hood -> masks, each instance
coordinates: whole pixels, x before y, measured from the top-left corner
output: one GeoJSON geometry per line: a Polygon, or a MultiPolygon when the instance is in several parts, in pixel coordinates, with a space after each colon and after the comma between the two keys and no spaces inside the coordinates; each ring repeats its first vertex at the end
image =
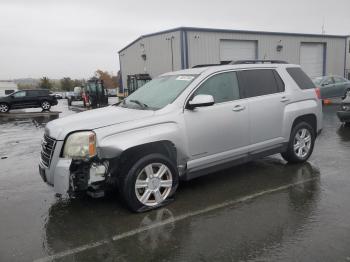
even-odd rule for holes
{"type": "Polygon", "coordinates": [[[107,126],[140,119],[154,115],[154,111],[144,110],[138,110],[125,108],[114,106],[110,106],[104,108],[87,111],[80,113],[61,118],[50,122],[46,125],[45,132],[47,135],[58,140],[64,140],[67,134],[75,131],[84,130],[92,130],[107,126]]]}

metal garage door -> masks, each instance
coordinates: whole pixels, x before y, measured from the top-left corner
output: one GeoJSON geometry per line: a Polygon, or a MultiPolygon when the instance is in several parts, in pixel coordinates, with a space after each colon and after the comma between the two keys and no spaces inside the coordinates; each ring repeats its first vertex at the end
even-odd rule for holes
{"type": "Polygon", "coordinates": [[[220,40],[220,60],[221,62],[226,61],[233,61],[238,60],[247,59],[251,60],[256,59],[257,49],[257,43],[256,41],[252,41],[230,40],[220,40]]]}
{"type": "Polygon", "coordinates": [[[323,76],[324,72],[324,44],[320,43],[302,43],[300,49],[300,64],[303,69],[310,77],[314,77],[323,76]]]}

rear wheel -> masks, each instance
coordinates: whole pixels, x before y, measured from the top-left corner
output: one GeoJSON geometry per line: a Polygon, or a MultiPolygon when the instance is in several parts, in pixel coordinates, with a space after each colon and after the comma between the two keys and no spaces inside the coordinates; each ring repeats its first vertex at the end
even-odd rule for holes
{"type": "Polygon", "coordinates": [[[175,191],[178,184],[178,172],[171,160],[167,157],[161,154],[156,153],[144,156],[135,163],[127,166],[131,166],[126,170],[122,171],[121,177],[122,181],[119,185],[124,199],[131,210],[135,212],[141,212],[158,207],[163,206],[175,191]]]}
{"type": "Polygon", "coordinates": [[[292,130],[290,138],[288,145],[287,151],[281,154],[283,158],[287,161],[291,163],[301,163],[307,161],[311,155],[313,151],[315,140],[315,130],[313,130],[312,126],[305,122],[301,122],[295,126],[292,130]]]}
{"type": "Polygon", "coordinates": [[[0,103],[0,113],[7,113],[9,110],[10,109],[8,104],[4,103],[0,103]]]}
{"type": "Polygon", "coordinates": [[[51,108],[51,104],[47,101],[46,100],[42,101],[41,106],[41,107],[44,111],[45,109],[45,111],[50,109],[51,108]]]}

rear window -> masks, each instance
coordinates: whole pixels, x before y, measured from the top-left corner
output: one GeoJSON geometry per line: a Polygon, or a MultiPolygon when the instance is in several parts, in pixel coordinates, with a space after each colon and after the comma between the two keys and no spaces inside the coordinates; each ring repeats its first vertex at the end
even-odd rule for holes
{"type": "Polygon", "coordinates": [[[279,76],[278,73],[271,69],[261,69],[257,70],[251,70],[239,71],[238,74],[239,82],[242,87],[244,95],[246,98],[265,95],[277,93],[284,91],[284,84],[282,80],[279,76]]]}
{"type": "Polygon", "coordinates": [[[289,74],[294,80],[301,89],[310,89],[315,88],[315,86],[311,79],[299,68],[298,67],[296,68],[288,68],[286,69],[289,74]]]}

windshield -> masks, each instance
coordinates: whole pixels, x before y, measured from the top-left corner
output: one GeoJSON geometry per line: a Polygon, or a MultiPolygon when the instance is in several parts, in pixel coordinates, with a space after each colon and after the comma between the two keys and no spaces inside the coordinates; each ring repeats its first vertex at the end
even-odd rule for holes
{"type": "Polygon", "coordinates": [[[170,76],[163,76],[155,79],[147,83],[138,89],[124,100],[119,106],[125,107],[149,110],[156,110],[160,109],[173,102],[190,83],[195,79],[196,75],[172,75],[170,76]]]}
{"type": "Polygon", "coordinates": [[[323,77],[315,77],[317,78],[314,78],[311,80],[315,83],[313,84],[320,85],[323,79],[323,77]]]}

